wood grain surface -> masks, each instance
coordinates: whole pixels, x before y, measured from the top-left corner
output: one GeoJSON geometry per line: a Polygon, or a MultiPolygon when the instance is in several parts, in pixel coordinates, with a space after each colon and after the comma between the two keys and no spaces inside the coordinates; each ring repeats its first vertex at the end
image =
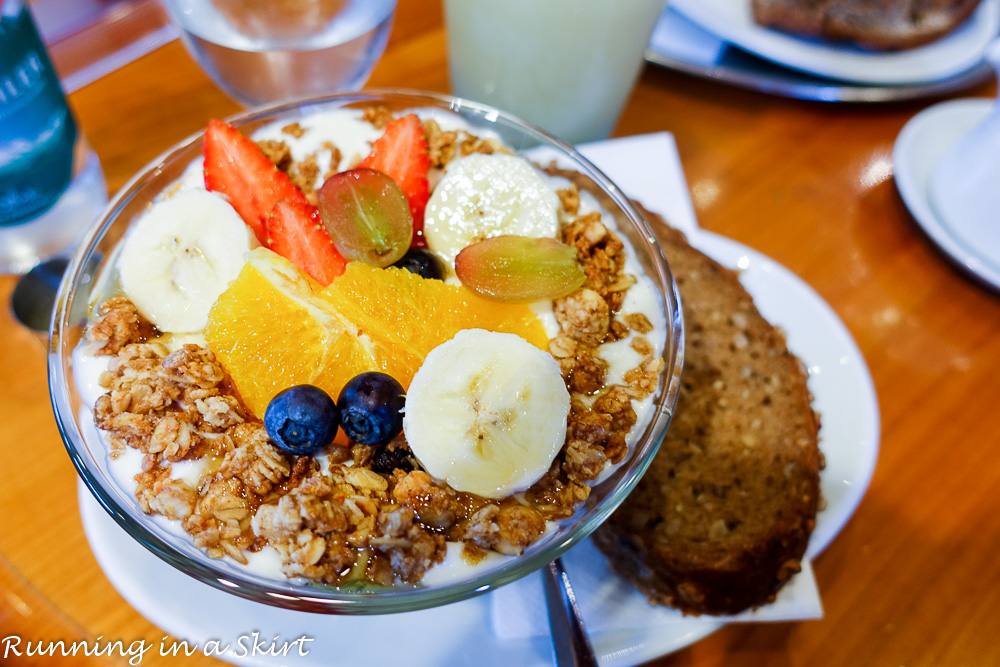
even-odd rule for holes
{"type": "MultiPolygon", "coordinates": [[[[1000,665],[1000,435],[1000,303],[998,295],[965,276],[937,251],[908,213],[893,183],[892,145],[904,123],[935,100],[874,106],[809,103],[744,91],[649,66],[645,70],[613,135],[668,131],[675,135],[700,225],[764,252],[803,278],[831,305],[853,334],[874,376],[882,418],[881,451],[874,479],[854,518],[814,565],[826,613],[822,621],[729,626],[655,665],[875,665],[895,667],[1000,665]]],[[[7,307],[0,320],[0,637],[145,639],[158,645],[164,633],[130,607],[103,576],[82,533],[76,498],[76,474],[66,454],[49,406],[43,341],[15,323],[7,307]]],[[[84,133],[100,157],[111,193],[165,148],[240,108],[220,92],[175,41],[77,91],[69,98],[84,133]]],[[[401,0],[390,44],[368,85],[448,90],[446,40],[439,2],[401,0]]],[[[0,664],[127,664],[127,660],[2,658],[0,664]]],[[[164,659],[149,653],[140,664],[220,665],[211,658],[164,659]]],[[[0,297],[6,304],[16,280],[0,276],[0,297]]],[[[992,83],[963,94],[990,98],[997,90],[992,83]]]]}

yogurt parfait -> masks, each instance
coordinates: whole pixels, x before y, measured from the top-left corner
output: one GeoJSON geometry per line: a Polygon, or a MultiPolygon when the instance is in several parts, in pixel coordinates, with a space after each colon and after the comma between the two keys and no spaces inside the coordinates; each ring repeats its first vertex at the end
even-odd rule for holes
{"type": "Polygon", "coordinates": [[[325,592],[416,590],[473,582],[531,556],[536,567],[550,557],[553,539],[585,518],[589,532],[613,507],[591,496],[610,486],[617,504],[637,476],[665,427],[676,369],[676,304],[623,229],[614,199],[591,187],[581,173],[531,151],[515,152],[500,132],[434,105],[393,108],[371,101],[271,120],[248,129],[213,120],[205,130],[202,151],[134,217],[113,246],[89,293],[86,323],[71,351],[74,387],[106,459],[99,465],[141,521],[239,574],[325,592]]]}

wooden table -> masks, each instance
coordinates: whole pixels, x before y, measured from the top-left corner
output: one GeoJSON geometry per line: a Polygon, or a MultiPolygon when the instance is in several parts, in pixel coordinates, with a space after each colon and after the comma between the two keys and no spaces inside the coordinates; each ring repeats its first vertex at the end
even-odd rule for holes
{"type": "MultiPolygon", "coordinates": [[[[794,271],[820,293],[846,323],[867,359],[876,385],[882,417],[881,455],[871,487],[853,519],[814,565],[826,612],[823,621],[727,627],[704,640],[656,663],[666,665],[1000,665],[1000,493],[1000,417],[1000,304],[996,295],[959,272],[935,249],[905,209],[893,182],[891,148],[902,125],[931,101],[874,106],[835,105],[797,101],[739,90],[648,66],[615,131],[616,136],[667,130],[675,134],[701,226],[756,248],[794,271]]],[[[48,404],[44,344],[3,310],[0,319],[0,635],[39,639],[144,638],[157,646],[164,633],[135,612],[104,578],[82,533],[76,498],[76,473],[66,455],[48,404]]],[[[203,127],[207,120],[239,110],[200,71],[176,41],[75,92],[70,99],[84,133],[99,155],[112,193],[161,150],[203,127]]],[[[438,3],[402,0],[389,47],[369,84],[448,91],[444,29],[438,3]]],[[[142,665],[216,663],[210,658],[168,659],[150,653],[142,665]]],[[[7,300],[16,280],[0,277],[0,298],[7,300]]],[[[966,93],[984,98],[996,94],[992,83],[966,93]]],[[[66,664],[107,664],[78,657],[66,664]]]]}

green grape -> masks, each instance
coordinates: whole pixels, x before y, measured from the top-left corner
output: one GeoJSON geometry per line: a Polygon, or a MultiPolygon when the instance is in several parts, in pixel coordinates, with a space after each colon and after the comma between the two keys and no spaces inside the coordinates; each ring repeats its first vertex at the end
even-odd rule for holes
{"type": "Polygon", "coordinates": [[[388,175],[373,169],[359,168],[338,173],[328,178],[318,192],[318,206],[321,218],[335,244],[345,258],[384,268],[399,260],[410,247],[413,231],[412,218],[408,202],[400,187],[388,175]]]}
{"type": "Polygon", "coordinates": [[[506,302],[529,302],[542,299],[555,299],[573,292],[584,283],[586,276],[576,260],[576,250],[552,238],[537,238],[509,235],[490,238],[465,247],[455,258],[455,271],[463,285],[482,296],[506,302]]]}

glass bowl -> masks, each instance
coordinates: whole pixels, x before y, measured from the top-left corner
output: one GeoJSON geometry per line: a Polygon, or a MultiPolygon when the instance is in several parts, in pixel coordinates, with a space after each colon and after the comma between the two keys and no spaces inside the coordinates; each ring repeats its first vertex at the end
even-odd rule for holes
{"type": "Polygon", "coordinates": [[[450,603],[495,589],[543,566],[589,535],[620,504],[646,469],[666,432],[677,397],[683,356],[682,320],[676,285],[650,227],[623,193],[604,175],[572,147],[496,109],[445,95],[386,90],[303,99],[246,112],[228,119],[247,134],[275,121],[289,122],[326,109],[384,104],[392,111],[419,109],[457,114],[479,134],[495,133],[511,148],[547,165],[551,159],[578,172],[600,193],[605,210],[615,218],[619,233],[628,238],[647,275],[654,281],[667,326],[662,371],[652,407],[632,435],[628,456],[594,487],[588,499],[577,507],[575,513],[529,546],[521,556],[503,560],[498,567],[476,568],[468,578],[441,584],[392,587],[388,589],[356,590],[261,577],[229,561],[207,558],[182,531],[144,514],[132,494],[119,487],[110,471],[107,450],[95,426],[91,411],[80,393],[73,358],[96,300],[106,290],[117,245],[130,224],[201,155],[203,138],[200,133],[171,148],[130,181],[114,199],[74,255],[60,288],[52,325],[49,352],[50,393],[57,421],[69,454],[83,480],[100,504],[131,536],[167,563],[208,585],[251,600],[275,606],[318,613],[371,614],[408,611],[450,603]]]}

